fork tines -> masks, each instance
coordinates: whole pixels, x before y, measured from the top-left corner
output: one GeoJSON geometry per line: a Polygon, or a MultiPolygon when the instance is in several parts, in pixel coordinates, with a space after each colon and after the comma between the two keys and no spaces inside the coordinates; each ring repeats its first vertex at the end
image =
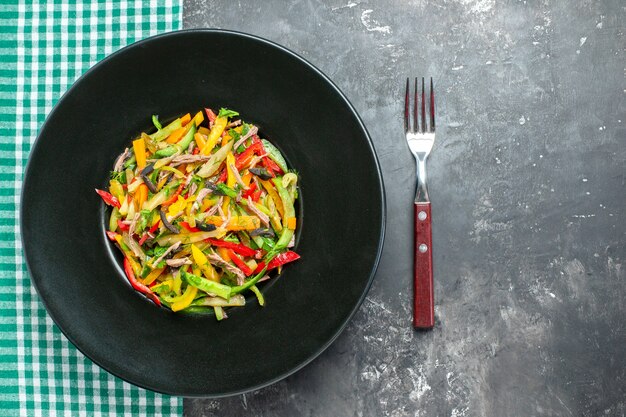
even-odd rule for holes
{"type": "Polygon", "coordinates": [[[421,101],[419,100],[418,79],[416,76],[414,83],[413,100],[413,123],[411,126],[411,112],[410,81],[408,77],[406,82],[405,103],[405,109],[404,118],[405,132],[423,133],[435,131],[435,114],[434,97],[433,80],[430,76],[429,110],[429,122],[427,126],[426,117],[425,80],[423,76],[421,80],[421,101]]]}

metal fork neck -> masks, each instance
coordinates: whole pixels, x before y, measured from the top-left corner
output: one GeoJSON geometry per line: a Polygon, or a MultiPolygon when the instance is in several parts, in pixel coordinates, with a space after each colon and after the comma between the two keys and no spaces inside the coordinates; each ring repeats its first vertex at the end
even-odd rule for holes
{"type": "Polygon", "coordinates": [[[416,158],[417,183],[416,187],[415,202],[429,202],[428,190],[426,180],[427,182],[426,165],[426,155],[421,155],[417,154],[415,160],[416,158]]]}

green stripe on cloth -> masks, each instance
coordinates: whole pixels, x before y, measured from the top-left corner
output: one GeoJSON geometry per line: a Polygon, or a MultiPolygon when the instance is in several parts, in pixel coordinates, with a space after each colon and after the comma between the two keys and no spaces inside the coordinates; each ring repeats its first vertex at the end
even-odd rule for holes
{"type": "Polygon", "coordinates": [[[0,3],[0,302],[0,416],[127,416],[136,415],[163,416],[182,415],[182,399],[158,394],[130,385],[104,371],[81,354],[61,333],[46,313],[29,279],[22,252],[19,227],[19,213],[23,171],[33,142],[39,128],[57,100],[80,75],[99,60],[123,46],[145,37],[181,28],[182,19],[182,0],[161,0],[148,2],[116,0],[81,1],[63,0],[20,2],[13,0],[0,3]]]}

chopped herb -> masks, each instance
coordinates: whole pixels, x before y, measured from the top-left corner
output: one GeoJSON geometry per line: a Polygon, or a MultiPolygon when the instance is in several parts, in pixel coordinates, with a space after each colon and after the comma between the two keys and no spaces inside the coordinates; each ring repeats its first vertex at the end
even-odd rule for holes
{"type": "Polygon", "coordinates": [[[218,114],[218,117],[232,117],[239,116],[239,113],[235,111],[228,109],[225,108],[221,108],[218,114]]]}
{"type": "Polygon", "coordinates": [[[112,180],[116,180],[121,184],[126,184],[126,175],[125,171],[111,171],[110,174],[110,179],[112,180]]]}

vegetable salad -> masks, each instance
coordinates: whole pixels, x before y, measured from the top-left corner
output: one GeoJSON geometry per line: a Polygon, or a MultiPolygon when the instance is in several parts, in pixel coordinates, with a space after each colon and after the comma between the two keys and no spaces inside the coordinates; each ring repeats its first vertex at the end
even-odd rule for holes
{"type": "Polygon", "coordinates": [[[95,189],[105,203],[112,207],[107,234],[124,255],[124,270],[131,285],[159,306],[164,306],[175,312],[203,312],[213,310],[218,321],[227,317],[223,307],[245,306],[244,292],[252,290],[261,306],[266,304],[257,284],[268,279],[270,270],[280,270],[284,264],[297,260],[300,256],[292,250],[297,225],[294,204],[298,197],[298,175],[289,169],[279,150],[268,141],[259,137],[257,127],[241,120],[237,112],[222,108],[217,115],[209,108],[192,116],[187,113],[163,127],[157,116],[151,116],[156,132],[149,134],[143,133],[116,160],[107,191],[95,189]]]}

